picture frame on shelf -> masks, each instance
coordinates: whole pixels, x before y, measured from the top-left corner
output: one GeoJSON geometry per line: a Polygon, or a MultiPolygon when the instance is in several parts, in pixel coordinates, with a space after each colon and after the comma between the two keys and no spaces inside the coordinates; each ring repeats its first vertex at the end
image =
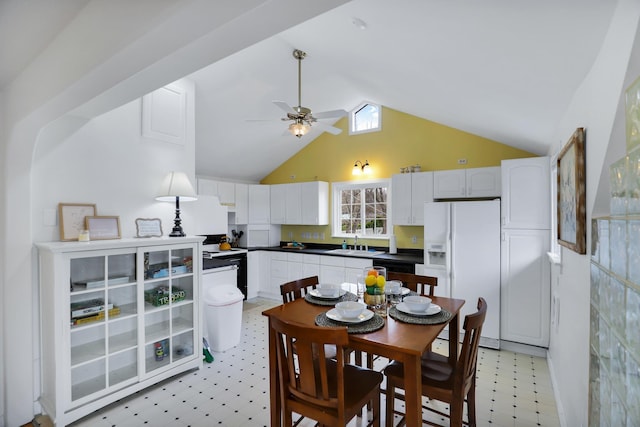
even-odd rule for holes
{"type": "Polygon", "coordinates": [[[581,254],[586,254],[586,168],[585,145],[585,128],[577,128],[567,143],[557,156],[557,240],[559,244],[581,254]]]}
{"type": "Polygon", "coordinates": [[[58,205],[60,240],[63,241],[77,241],[80,234],[85,228],[85,218],[88,216],[96,216],[97,214],[96,204],[68,203],[59,203],[58,205]]]}
{"type": "Polygon", "coordinates": [[[161,219],[157,218],[138,218],[135,220],[136,226],[136,237],[142,238],[147,237],[161,237],[163,234],[162,230],[161,219]]]}
{"type": "Polygon", "coordinates": [[[86,216],[86,228],[89,232],[90,240],[97,240],[120,239],[120,225],[118,216],[86,216]]]}

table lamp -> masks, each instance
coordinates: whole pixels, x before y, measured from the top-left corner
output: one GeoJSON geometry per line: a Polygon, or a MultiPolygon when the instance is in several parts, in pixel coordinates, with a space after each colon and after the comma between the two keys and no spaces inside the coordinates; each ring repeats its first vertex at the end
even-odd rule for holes
{"type": "Polygon", "coordinates": [[[173,231],[168,235],[171,237],[183,237],[186,235],[181,227],[180,210],[180,201],[194,201],[198,199],[195,191],[186,174],[181,172],[170,172],[165,178],[162,184],[159,194],[156,198],[156,200],[161,201],[171,202],[175,200],[176,207],[173,231]]]}

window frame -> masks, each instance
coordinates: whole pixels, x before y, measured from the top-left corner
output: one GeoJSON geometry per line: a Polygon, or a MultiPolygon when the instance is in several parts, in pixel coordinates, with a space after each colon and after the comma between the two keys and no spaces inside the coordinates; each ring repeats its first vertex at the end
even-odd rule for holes
{"type": "Polygon", "coordinates": [[[373,132],[378,132],[382,130],[382,105],[372,102],[364,101],[351,111],[349,115],[349,135],[355,135],[373,132]],[[378,126],[374,128],[371,128],[363,130],[355,130],[356,114],[361,110],[368,105],[375,106],[378,111],[378,126]]]}
{"type": "MultiPolygon", "coordinates": [[[[388,240],[393,233],[393,223],[391,215],[391,179],[385,178],[353,181],[336,182],[332,183],[332,203],[331,220],[332,218],[331,232],[333,238],[354,238],[357,234],[358,238],[373,239],[388,240]],[[341,191],[346,190],[373,188],[375,187],[385,187],[387,196],[386,199],[386,209],[387,233],[383,234],[366,234],[364,229],[358,233],[342,233],[341,191]]],[[[362,225],[366,223],[366,210],[361,210],[362,215],[361,220],[362,225]]]]}

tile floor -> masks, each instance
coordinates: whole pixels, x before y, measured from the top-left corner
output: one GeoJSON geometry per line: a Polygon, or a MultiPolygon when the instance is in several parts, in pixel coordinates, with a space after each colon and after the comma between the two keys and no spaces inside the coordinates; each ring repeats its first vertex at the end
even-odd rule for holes
{"type": "MultiPolygon", "coordinates": [[[[269,426],[269,399],[266,319],[261,312],[277,303],[265,300],[252,300],[243,307],[243,331],[240,345],[228,351],[214,354],[215,360],[210,364],[205,363],[203,369],[186,373],[134,394],[72,424],[73,427],[186,426],[269,426]]],[[[481,348],[478,361],[476,402],[478,426],[520,427],[535,426],[551,427],[560,426],[546,360],[542,358],[505,351],[498,351],[481,348]]],[[[365,424],[362,418],[356,418],[348,425],[355,427],[365,424]]],[[[435,350],[448,348],[445,340],[434,344],[435,350]]],[[[386,359],[377,359],[374,366],[381,369],[386,363],[386,359]]],[[[303,420],[301,427],[315,426],[314,422],[303,420]]],[[[446,419],[428,418],[446,426],[446,419]]],[[[401,408],[401,402],[397,401],[396,408],[401,408]]],[[[430,404],[446,406],[432,401],[430,404]]]]}

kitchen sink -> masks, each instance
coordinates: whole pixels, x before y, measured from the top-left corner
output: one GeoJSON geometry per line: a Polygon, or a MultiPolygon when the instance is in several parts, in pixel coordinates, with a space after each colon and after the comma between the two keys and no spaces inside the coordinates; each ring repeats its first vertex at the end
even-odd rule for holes
{"type": "Polygon", "coordinates": [[[327,253],[332,254],[343,255],[348,256],[352,256],[369,257],[384,254],[386,253],[383,251],[368,251],[364,250],[346,249],[335,249],[331,250],[328,250],[327,253]]]}

